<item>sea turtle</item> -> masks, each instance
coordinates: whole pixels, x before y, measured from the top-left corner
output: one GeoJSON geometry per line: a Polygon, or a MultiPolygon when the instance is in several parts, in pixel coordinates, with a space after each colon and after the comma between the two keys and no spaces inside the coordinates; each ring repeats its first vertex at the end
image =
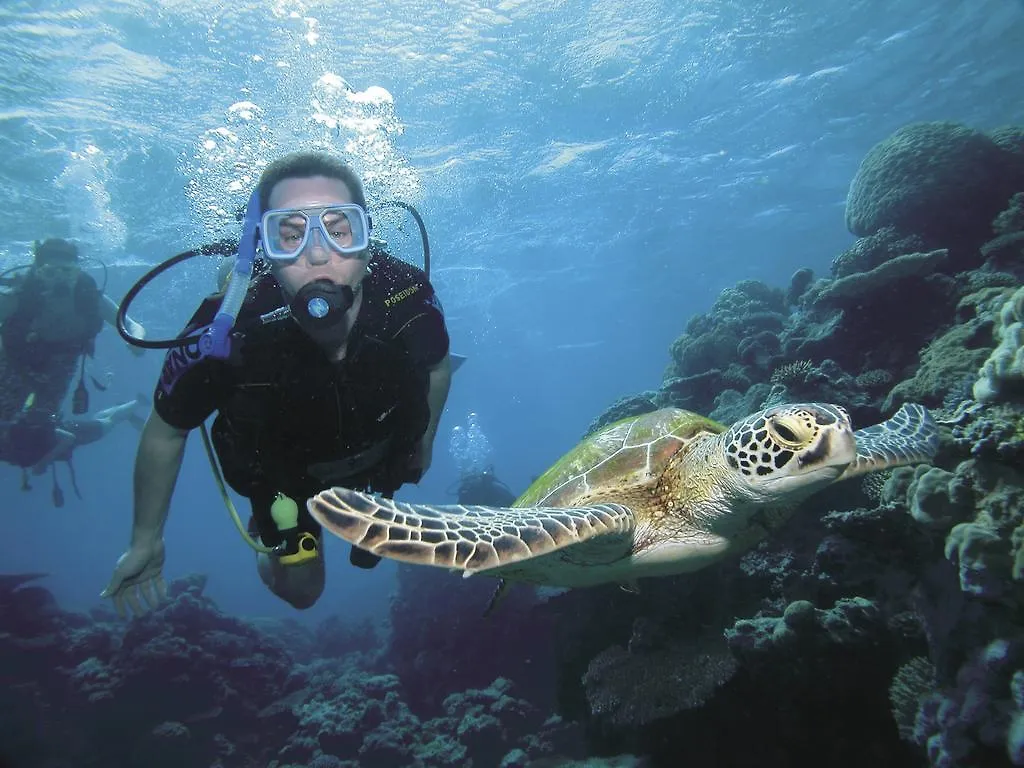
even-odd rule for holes
{"type": "Polygon", "coordinates": [[[584,440],[539,477],[510,508],[400,503],[344,488],[327,489],[308,500],[308,510],[327,530],[358,547],[387,558],[542,585],[577,587],[613,582],[634,586],[636,578],[692,572],[750,547],[786,520],[797,502],[836,481],[902,465],[928,461],[938,449],[938,432],[926,408],[908,403],[885,422],[853,432],[847,412],[836,404],[785,404],[764,409],[727,427],[689,411],[668,408],[618,421],[584,440]]]}

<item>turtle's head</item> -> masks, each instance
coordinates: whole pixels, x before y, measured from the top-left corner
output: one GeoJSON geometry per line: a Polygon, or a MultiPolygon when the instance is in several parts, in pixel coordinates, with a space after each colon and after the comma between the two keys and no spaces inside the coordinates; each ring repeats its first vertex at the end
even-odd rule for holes
{"type": "Polygon", "coordinates": [[[856,457],[856,443],[848,414],[838,405],[814,404],[788,404],[765,409],[738,422],[722,435],[726,462],[733,472],[739,488],[759,503],[799,500],[836,480],[856,457]]]}

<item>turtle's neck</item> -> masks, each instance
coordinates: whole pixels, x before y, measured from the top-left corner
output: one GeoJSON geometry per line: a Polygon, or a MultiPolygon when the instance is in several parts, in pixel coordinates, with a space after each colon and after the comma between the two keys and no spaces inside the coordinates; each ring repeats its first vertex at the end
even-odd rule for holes
{"type": "Polygon", "coordinates": [[[659,498],[662,513],[676,518],[684,525],[700,530],[711,530],[714,522],[725,510],[727,505],[721,477],[724,473],[718,464],[724,460],[721,435],[704,435],[688,441],[671,457],[661,478],[658,482],[655,494],[659,498]]]}

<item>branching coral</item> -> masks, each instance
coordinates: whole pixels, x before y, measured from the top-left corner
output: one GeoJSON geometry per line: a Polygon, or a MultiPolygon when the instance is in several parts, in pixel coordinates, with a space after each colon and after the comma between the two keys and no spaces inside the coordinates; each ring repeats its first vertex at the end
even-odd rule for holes
{"type": "Polygon", "coordinates": [[[915,657],[900,667],[897,671],[890,686],[889,695],[893,716],[901,736],[908,741],[913,741],[915,719],[921,699],[932,690],[935,683],[935,667],[929,660],[923,657],[915,657]]]}
{"type": "Polygon", "coordinates": [[[795,383],[804,383],[809,375],[814,372],[814,364],[809,360],[801,360],[780,365],[771,375],[770,380],[771,384],[778,384],[787,385],[795,383]]]}
{"type": "Polygon", "coordinates": [[[893,375],[885,369],[875,368],[863,372],[854,378],[858,386],[866,390],[883,390],[892,385],[893,379],[893,375]]]}

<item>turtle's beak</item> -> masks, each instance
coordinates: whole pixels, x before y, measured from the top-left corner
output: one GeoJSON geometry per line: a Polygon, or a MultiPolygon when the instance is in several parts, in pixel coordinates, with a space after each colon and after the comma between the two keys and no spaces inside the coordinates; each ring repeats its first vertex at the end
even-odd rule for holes
{"type": "Polygon", "coordinates": [[[852,431],[848,425],[840,423],[829,429],[822,430],[815,442],[795,457],[799,470],[813,471],[824,468],[837,470],[839,475],[856,458],[856,441],[852,431]]]}
{"type": "Polygon", "coordinates": [[[813,493],[836,480],[845,470],[849,462],[839,464],[821,463],[807,469],[784,473],[763,479],[761,486],[763,492],[780,498],[784,497],[788,501],[796,501],[813,493]]]}

